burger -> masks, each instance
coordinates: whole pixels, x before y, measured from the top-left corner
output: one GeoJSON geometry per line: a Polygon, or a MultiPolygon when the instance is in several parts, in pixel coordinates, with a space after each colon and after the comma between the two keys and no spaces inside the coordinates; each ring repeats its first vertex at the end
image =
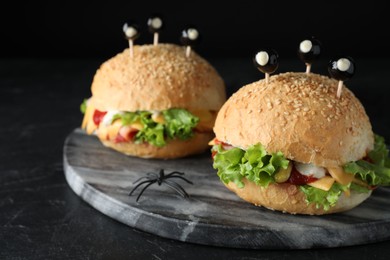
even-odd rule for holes
{"type": "Polygon", "coordinates": [[[184,48],[173,44],[150,45],[134,46],[132,58],[128,49],[103,63],[94,76],[91,88],[92,96],[81,105],[84,116],[82,127],[87,133],[96,135],[105,146],[112,148],[124,154],[146,158],[177,158],[199,153],[207,149],[209,140],[214,137],[212,129],[218,111],[226,99],[224,83],[217,71],[204,59],[192,51],[190,57],[186,56],[184,48]]]}
{"type": "Polygon", "coordinates": [[[345,87],[339,99],[336,94],[338,81],[328,77],[310,73],[290,73],[271,76],[268,84],[263,80],[244,86],[229,98],[218,113],[214,129],[216,138],[209,142],[212,146],[213,166],[217,170],[221,181],[231,190],[244,200],[258,206],[293,214],[303,214],[318,215],[344,211],[354,208],[368,198],[376,187],[382,185],[390,185],[390,161],[384,139],[374,134],[368,117],[362,105],[352,92],[345,87]]]}

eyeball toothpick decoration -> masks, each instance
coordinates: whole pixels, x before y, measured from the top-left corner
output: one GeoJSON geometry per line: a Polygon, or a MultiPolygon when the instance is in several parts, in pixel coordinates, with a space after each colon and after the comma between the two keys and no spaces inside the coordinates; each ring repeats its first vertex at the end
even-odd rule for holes
{"type": "Polygon", "coordinates": [[[191,47],[197,45],[200,41],[200,35],[199,30],[192,26],[190,26],[182,30],[180,40],[183,45],[186,46],[186,57],[189,57],[191,52],[191,47]]]}
{"type": "Polygon", "coordinates": [[[306,65],[306,73],[310,73],[311,68],[311,64],[316,60],[318,59],[321,53],[321,44],[318,40],[313,37],[312,38],[303,40],[300,44],[297,52],[299,57],[306,65]]]}
{"type": "Polygon", "coordinates": [[[335,59],[330,60],[328,64],[328,71],[331,76],[337,80],[339,80],[337,92],[337,97],[340,98],[342,92],[343,82],[349,79],[354,75],[355,71],[355,64],[354,60],[350,57],[346,56],[348,57],[339,57],[335,59]]]}
{"type": "Polygon", "coordinates": [[[123,26],[123,30],[125,37],[129,42],[129,47],[130,55],[131,59],[134,55],[133,52],[133,44],[134,40],[138,38],[140,36],[138,24],[137,26],[134,22],[130,21],[131,22],[126,22],[123,26]]]}
{"type": "Polygon", "coordinates": [[[275,72],[278,67],[278,54],[275,50],[271,49],[262,49],[256,53],[253,59],[254,64],[261,72],[265,73],[265,78],[267,85],[269,81],[269,75],[274,72],[275,72]]]}
{"type": "Polygon", "coordinates": [[[154,39],[153,43],[155,46],[158,45],[159,37],[159,33],[163,28],[163,21],[160,15],[154,15],[148,19],[147,23],[150,33],[153,33],[154,35],[154,39]]]}

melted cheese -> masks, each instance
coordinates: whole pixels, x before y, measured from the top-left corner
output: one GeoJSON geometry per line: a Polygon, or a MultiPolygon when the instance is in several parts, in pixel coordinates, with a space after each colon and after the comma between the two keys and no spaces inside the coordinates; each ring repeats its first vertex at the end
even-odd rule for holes
{"type": "Polygon", "coordinates": [[[197,126],[195,128],[200,131],[203,132],[211,131],[214,125],[216,117],[216,112],[207,110],[193,110],[195,111],[190,111],[191,113],[199,118],[199,122],[197,126]]]}
{"type": "Polygon", "coordinates": [[[331,187],[335,181],[336,180],[329,176],[326,176],[316,181],[306,184],[311,186],[325,191],[329,191],[331,187]]]}
{"type": "Polygon", "coordinates": [[[111,140],[115,140],[115,139],[117,136],[119,131],[122,126],[122,124],[121,120],[118,120],[118,119],[114,121],[113,124],[107,127],[108,129],[108,139],[111,140]]]}
{"type": "Polygon", "coordinates": [[[345,172],[342,167],[336,167],[332,168],[328,168],[328,171],[331,176],[339,183],[343,185],[346,185],[352,182],[354,178],[354,175],[345,172]]]}
{"type": "Polygon", "coordinates": [[[212,146],[216,145],[216,140],[218,139],[215,138],[213,139],[210,141],[209,141],[208,145],[212,146]]]}
{"type": "Polygon", "coordinates": [[[103,126],[105,125],[100,125],[98,129],[97,130],[97,137],[98,135],[99,139],[104,140],[108,140],[109,130],[108,132],[109,128],[110,127],[103,126]]]}
{"type": "Polygon", "coordinates": [[[158,112],[154,112],[151,117],[154,122],[162,124],[165,123],[165,119],[162,113],[157,111],[158,112]]]}
{"type": "Polygon", "coordinates": [[[92,134],[97,128],[97,127],[93,121],[93,116],[95,109],[91,104],[89,104],[86,109],[86,110],[82,124],[82,128],[85,129],[87,134],[92,134]]]}

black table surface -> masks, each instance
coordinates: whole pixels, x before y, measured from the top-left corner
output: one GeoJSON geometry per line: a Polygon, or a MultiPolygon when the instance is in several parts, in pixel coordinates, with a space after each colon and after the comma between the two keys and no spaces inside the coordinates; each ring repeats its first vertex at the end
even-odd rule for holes
{"type": "MultiPolygon", "coordinates": [[[[0,128],[0,259],[288,259],[292,258],[311,259],[388,259],[390,252],[390,241],[371,244],[339,248],[300,250],[248,250],[216,247],[185,243],[163,238],[134,229],[115,221],[95,210],[73,193],[66,183],[63,172],[62,151],[65,137],[75,128],[80,125],[82,117],[79,110],[79,106],[83,99],[90,96],[90,86],[94,73],[102,60],[0,60],[0,109],[1,113],[0,128]]],[[[386,80],[390,69],[389,60],[358,60],[358,74],[347,84],[362,102],[370,118],[375,132],[383,136],[390,142],[390,117],[387,113],[389,87],[386,80]]],[[[216,59],[211,61],[226,81],[228,96],[242,86],[264,76],[254,69],[250,59],[216,59]]],[[[279,72],[304,70],[303,65],[297,60],[281,61],[279,72]]],[[[324,63],[313,65],[313,70],[325,75],[324,63]]]]}

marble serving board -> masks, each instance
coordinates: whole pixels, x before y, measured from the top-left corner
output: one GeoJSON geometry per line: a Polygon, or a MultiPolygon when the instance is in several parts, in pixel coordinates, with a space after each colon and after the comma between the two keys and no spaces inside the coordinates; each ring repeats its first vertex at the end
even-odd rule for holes
{"type": "Polygon", "coordinates": [[[344,213],[322,216],[289,215],[254,206],[241,200],[221,183],[212,166],[212,161],[208,152],[201,155],[182,159],[170,160],[141,159],[126,156],[105,147],[93,136],[89,136],[79,129],[75,129],[67,138],[64,145],[64,169],[67,182],[76,194],[100,212],[129,226],[163,237],[187,242],[224,247],[262,249],[297,249],[346,246],[377,242],[390,239],[390,188],[380,188],[375,190],[372,196],[357,208],[344,213]],[[186,200],[167,186],[154,184],[148,188],[137,203],[136,198],[140,188],[132,196],[128,195],[134,186],[134,181],[150,172],[157,172],[163,168],[168,173],[172,171],[185,172],[185,177],[193,182],[193,186],[179,179],[175,179],[191,196],[186,200]]]}

